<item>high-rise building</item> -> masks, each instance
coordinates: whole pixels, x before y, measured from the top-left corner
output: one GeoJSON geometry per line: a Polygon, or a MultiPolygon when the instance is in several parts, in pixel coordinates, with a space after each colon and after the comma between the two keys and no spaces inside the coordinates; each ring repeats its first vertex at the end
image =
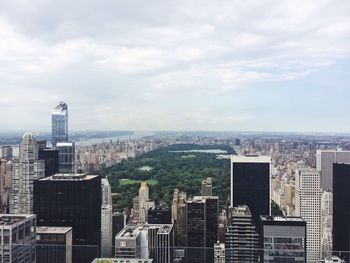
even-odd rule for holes
{"type": "Polygon", "coordinates": [[[45,173],[45,165],[44,161],[38,159],[38,152],[34,135],[31,133],[25,133],[19,148],[19,159],[13,161],[13,166],[12,187],[10,193],[10,213],[13,214],[19,214],[17,213],[28,214],[33,213],[33,181],[44,177],[45,173]]]}
{"type": "Polygon", "coordinates": [[[251,155],[249,156],[231,156],[231,207],[236,207],[242,205],[247,205],[249,208],[256,226],[258,224],[260,215],[270,215],[271,207],[270,187],[271,157],[251,155]]]}
{"type": "Polygon", "coordinates": [[[0,238],[1,242],[0,249],[0,261],[3,263],[24,262],[29,263],[36,263],[36,250],[35,252],[36,242],[35,230],[36,228],[36,216],[32,214],[0,214],[0,238]]]}
{"type": "Polygon", "coordinates": [[[34,211],[37,216],[37,224],[40,226],[73,227],[73,262],[90,262],[99,255],[100,250],[101,230],[101,180],[100,176],[80,174],[58,174],[53,176],[43,178],[34,182],[34,211]]]}
{"type": "Polygon", "coordinates": [[[237,206],[239,207],[230,208],[228,215],[228,223],[226,235],[225,240],[225,256],[226,262],[236,263],[251,262],[258,262],[259,250],[258,252],[259,244],[259,237],[248,206],[237,206]]]}
{"type": "Polygon", "coordinates": [[[322,247],[321,249],[322,257],[325,258],[332,256],[332,239],[333,239],[332,235],[333,207],[333,193],[328,191],[323,191],[321,198],[321,234],[322,232],[321,241],[322,247]]]}
{"type": "Polygon", "coordinates": [[[10,146],[2,146],[1,151],[1,155],[2,159],[7,160],[7,161],[12,160],[13,156],[13,148],[10,146]]]}
{"type": "Polygon", "coordinates": [[[212,179],[213,178],[209,177],[207,179],[202,181],[202,196],[212,196],[212,179]]]}
{"type": "Polygon", "coordinates": [[[196,262],[200,263],[205,262],[210,263],[214,261],[214,253],[213,248],[218,239],[218,205],[219,201],[217,196],[206,197],[202,196],[196,196],[187,201],[187,217],[186,215],[187,222],[186,226],[187,234],[187,254],[186,252],[187,262],[195,263],[196,262]]]}
{"type": "Polygon", "coordinates": [[[327,191],[331,191],[332,193],[333,185],[333,163],[350,163],[350,151],[346,151],[326,150],[317,150],[316,155],[316,169],[321,172],[321,186],[322,190],[327,191]]]}
{"type": "Polygon", "coordinates": [[[38,156],[39,160],[43,160],[45,163],[45,177],[51,176],[55,174],[59,173],[59,154],[58,150],[49,148],[39,148],[38,156]]]}
{"type": "Polygon", "coordinates": [[[298,217],[261,216],[260,232],[261,248],[261,262],[268,263],[292,262],[299,263],[304,263],[306,259],[306,223],[302,218],[298,217]]]}
{"type": "Polygon", "coordinates": [[[9,201],[9,194],[11,189],[12,183],[12,160],[8,161],[4,159],[0,159],[0,213],[6,213],[8,212],[9,204],[8,199],[9,201]]]}
{"type": "Polygon", "coordinates": [[[336,256],[330,256],[332,257],[328,257],[324,259],[318,261],[318,263],[345,263],[345,260],[342,259],[336,256]]]}
{"type": "Polygon", "coordinates": [[[116,212],[112,214],[112,240],[113,254],[114,256],[115,246],[115,238],[118,233],[126,226],[126,215],[127,214],[123,213],[116,212]]]}
{"type": "Polygon", "coordinates": [[[313,169],[304,168],[296,171],[295,178],[295,216],[301,217],[306,221],[307,225],[307,241],[306,245],[307,253],[307,262],[315,262],[320,259],[321,253],[321,193],[320,176],[320,172],[313,169]]]}
{"type": "Polygon", "coordinates": [[[66,103],[62,102],[60,102],[54,109],[52,112],[52,146],[55,147],[57,143],[62,142],[67,142],[68,140],[68,107],[66,103]]]}
{"type": "Polygon", "coordinates": [[[133,258],[97,258],[91,263],[154,263],[153,259],[149,259],[133,258]]]}
{"type": "Polygon", "coordinates": [[[133,209],[134,211],[134,218],[135,222],[144,223],[148,221],[147,215],[148,217],[148,210],[156,205],[155,204],[155,203],[149,199],[149,188],[147,184],[147,182],[142,182],[139,191],[139,196],[135,197],[133,201],[134,205],[133,209]]]}
{"type": "Polygon", "coordinates": [[[59,173],[65,173],[67,174],[71,173],[75,173],[75,143],[73,142],[61,142],[56,144],[56,149],[58,150],[59,154],[59,173]]]}
{"type": "Polygon", "coordinates": [[[151,224],[171,224],[171,209],[167,208],[169,207],[159,206],[155,206],[157,207],[153,207],[148,210],[148,223],[151,224]]]}
{"type": "Polygon", "coordinates": [[[41,227],[37,227],[36,232],[36,263],[72,263],[72,227],[47,227],[43,226],[41,227]]]}
{"type": "Polygon", "coordinates": [[[225,244],[218,241],[215,245],[214,243],[214,263],[225,263],[225,244]]]}
{"type": "Polygon", "coordinates": [[[181,247],[187,246],[186,245],[186,210],[187,196],[185,192],[181,192],[177,189],[175,189],[173,198],[172,207],[172,221],[175,226],[175,240],[176,246],[181,247]]]}
{"type": "Polygon", "coordinates": [[[101,218],[101,256],[107,258],[112,256],[112,209],[111,188],[107,178],[103,178],[101,181],[102,185],[102,195],[101,218]]]}
{"type": "Polygon", "coordinates": [[[334,254],[338,255],[348,263],[350,259],[350,208],[349,204],[350,196],[350,164],[334,164],[333,167],[333,248],[334,254]]]}

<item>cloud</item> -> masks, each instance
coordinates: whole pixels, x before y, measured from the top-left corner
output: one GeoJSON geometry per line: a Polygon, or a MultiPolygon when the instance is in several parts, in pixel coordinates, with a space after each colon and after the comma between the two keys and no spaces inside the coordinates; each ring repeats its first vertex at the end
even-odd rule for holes
{"type": "MultiPolygon", "coordinates": [[[[1,101],[18,105],[18,112],[23,111],[21,107],[40,98],[46,101],[45,107],[57,98],[69,101],[76,115],[72,114],[73,128],[82,129],[91,128],[91,119],[99,120],[101,127],[108,127],[109,113],[128,107],[128,119],[120,115],[114,118],[116,128],[120,122],[132,129],[145,127],[132,120],[132,114],[149,122],[157,122],[156,127],[173,127],[172,123],[177,122],[188,128],[205,114],[220,121],[209,125],[225,126],[225,118],[213,109],[230,94],[259,86],[263,90],[268,85],[276,83],[283,85],[288,82],[310,78],[317,73],[349,60],[350,44],[350,5],[348,1],[313,0],[305,2],[300,0],[292,1],[259,0],[236,1],[188,1],[182,0],[174,2],[153,0],[146,4],[142,1],[59,1],[31,1],[15,0],[2,3],[0,14],[0,90],[4,95],[1,101]],[[182,101],[188,102],[189,98],[196,103],[187,112],[194,112],[190,117],[180,110],[184,105],[182,101]],[[215,118],[210,113],[194,114],[195,109],[208,108],[217,114],[215,118]],[[83,114],[90,108],[90,117],[83,114]],[[143,108],[138,112],[141,103],[143,108]],[[152,116],[157,116],[158,122],[152,116]]],[[[245,119],[238,112],[244,108],[244,103],[237,102],[232,109],[231,121],[245,119]]],[[[49,124],[44,124],[45,116],[31,121],[32,125],[46,130],[49,124]]],[[[40,117],[47,113],[46,108],[40,111],[40,117]]],[[[13,113],[15,117],[21,114],[13,113]]]]}

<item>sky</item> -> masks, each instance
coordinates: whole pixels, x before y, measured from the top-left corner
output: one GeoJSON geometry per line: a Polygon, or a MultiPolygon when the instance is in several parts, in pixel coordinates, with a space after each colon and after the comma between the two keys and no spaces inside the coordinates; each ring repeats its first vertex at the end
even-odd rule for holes
{"type": "Polygon", "coordinates": [[[350,1],[346,0],[243,0],[175,0],[124,1],[116,0],[55,0],[1,0],[0,8],[0,130],[49,131],[51,126],[51,111],[60,100],[69,105],[69,130],[206,130],[235,131],[350,132],[350,1]]]}

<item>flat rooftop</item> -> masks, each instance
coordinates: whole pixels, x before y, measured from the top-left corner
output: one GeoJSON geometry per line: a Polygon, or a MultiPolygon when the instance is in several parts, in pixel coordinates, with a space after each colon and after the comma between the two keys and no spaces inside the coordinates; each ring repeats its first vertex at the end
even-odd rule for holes
{"type": "Polygon", "coordinates": [[[264,222],[306,222],[300,217],[292,217],[274,216],[260,216],[261,220],[264,222]]]}
{"type": "Polygon", "coordinates": [[[78,180],[76,181],[88,180],[92,179],[98,176],[99,175],[95,175],[77,174],[55,174],[55,175],[47,177],[40,179],[40,181],[73,181],[78,180]]]}
{"type": "Polygon", "coordinates": [[[248,155],[231,155],[231,163],[271,163],[271,157],[269,156],[248,155]]]}
{"type": "Polygon", "coordinates": [[[5,226],[9,226],[15,224],[31,217],[35,217],[35,215],[31,214],[0,214],[0,225],[5,226]]]}
{"type": "Polygon", "coordinates": [[[72,227],[56,227],[40,226],[42,227],[37,227],[36,230],[37,234],[65,234],[69,232],[70,231],[72,231],[72,227]]]}

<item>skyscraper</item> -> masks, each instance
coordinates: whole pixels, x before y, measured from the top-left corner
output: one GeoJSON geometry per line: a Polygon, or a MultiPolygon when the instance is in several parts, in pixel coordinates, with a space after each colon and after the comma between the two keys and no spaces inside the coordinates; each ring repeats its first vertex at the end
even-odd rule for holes
{"type": "Polygon", "coordinates": [[[187,262],[195,263],[196,262],[201,263],[203,262],[210,263],[214,261],[214,246],[218,238],[218,197],[216,196],[207,197],[201,196],[196,196],[187,201],[187,214],[186,218],[187,222],[186,226],[187,232],[187,254],[186,252],[187,262]]]}
{"type": "Polygon", "coordinates": [[[207,179],[202,181],[202,196],[212,196],[212,179],[213,178],[209,177],[207,179]]]}
{"type": "Polygon", "coordinates": [[[58,150],[54,149],[46,148],[39,148],[39,153],[38,155],[40,160],[44,160],[45,164],[45,177],[51,176],[59,172],[59,154],[58,150]]]}
{"type": "Polygon", "coordinates": [[[333,163],[350,163],[350,151],[346,151],[326,150],[317,150],[316,155],[316,169],[321,172],[321,186],[322,190],[327,191],[332,191],[333,187],[333,163]]]}
{"type": "Polygon", "coordinates": [[[111,188],[107,178],[103,178],[101,181],[102,185],[102,195],[101,218],[101,257],[105,257],[107,258],[112,256],[112,209],[111,188]]]}
{"type": "Polygon", "coordinates": [[[321,249],[321,203],[320,172],[313,169],[302,168],[304,169],[296,170],[295,179],[296,177],[295,186],[295,216],[302,217],[306,221],[307,227],[307,241],[306,245],[307,253],[307,262],[316,262],[320,259],[321,249]]]}
{"type": "Polygon", "coordinates": [[[187,196],[185,192],[181,192],[177,189],[175,189],[174,192],[173,200],[172,205],[172,219],[173,223],[175,226],[175,240],[176,244],[178,247],[182,247],[186,246],[186,208],[187,196]]]}
{"type": "Polygon", "coordinates": [[[34,135],[31,133],[25,133],[19,148],[19,159],[13,161],[13,168],[12,187],[10,193],[10,213],[13,214],[19,214],[17,213],[28,214],[33,213],[33,181],[40,178],[44,177],[45,173],[45,162],[42,160],[38,160],[38,152],[34,135]]]}
{"type": "Polygon", "coordinates": [[[161,206],[155,206],[157,207],[153,207],[148,210],[148,223],[151,224],[171,224],[171,209],[167,208],[169,207],[161,206]]]}
{"type": "Polygon", "coordinates": [[[299,217],[261,216],[260,233],[261,247],[264,248],[261,252],[261,261],[259,262],[274,263],[287,262],[304,263],[306,259],[306,223],[303,219],[299,217]]]}
{"type": "Polygon", "coordinates": [[[231,207],[234,207],[242,205],[247,205],[250,209],[254,221],[256,225],[259,221],[259,215],[270,215],[271,208],[270,185],[270,174],[271,158],[267,156],[261,156],[252,155],[248,156],[231,156],[231,207]]]}
{"type": "Polygon", "coordinates": [[[333,167],[333,251],[337,253],[339,251],[343,251],[338,255],[349,263],[350,257],[350,208],[349,204],[350,196],[350,164],[334,164],[333,167]]]}
{"type": "Polygon", "coordinates": [[[54,109],[52,112],[52,147],[56,147],[57,142],[67,142],[68,140],[68,107],[66,103],[62,102],[60,102],[54,109]]]}
{"type": "Polygon", "coordinates": [[[13,150],[11,146],[2,146],[1,151],[1,155],[2,159],[4,159],[8,161],[12,159],[13,157],[13,150]]]}
{"type": "Polygon", "coordinates": [[[139,195],[133,199],[134,207],[133,206],[134,213],[134,220],[140,223],[144,223],[148,221],[148,217],[147,219],[149,209],[155,206],[155,203],[149,199],[149,188],[147,184],[147,182],[142,182],[139,191],[139,195]]]}
{"type": "Polygon", "coordinates": [[[42,226],[73,227],[73,262],[90,262],[99,255],[100,251],[101,233],[101,199],[102,195],[101,190],[101,176],[80,174],[57,174],[53,176],[43,178],[34,182],[34,211],[37,216],[37,225],[42,226]]]}
{"type": "Polygon", "coordinates": [[[234,263],[249,262],[249,263],[258,262],[259,250],[258,252],[259,244],[259,237],[248,206],[237,206],[239,207],[230,208],[228,215],[228,223],[226,235],[225,240],[225,258],[226,262],[234,263]]]}
{"type": "Polygon", "coordinates": [[[126,215],[125,213],[121,213],[117,212],[112,214],[112,240],[113,254],[114,256],[115,246],[115,238],[118,233],[126,226],[126,215]]]}

